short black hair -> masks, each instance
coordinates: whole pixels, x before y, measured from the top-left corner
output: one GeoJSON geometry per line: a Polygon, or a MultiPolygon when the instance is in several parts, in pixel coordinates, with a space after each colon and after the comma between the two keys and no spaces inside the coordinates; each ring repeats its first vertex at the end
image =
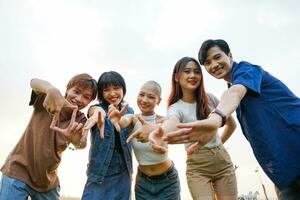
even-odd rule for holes
{"type": "MultiPolygon", "coordinates": [[[[110,72],[105,72],[101,74],[98,80],[97,86],[98,90],[98,99],[100,103],[108,104],[109,103],[104,100],[103,93],[104,89],[112,85],[121,87],[123,90],[123,97],[125,96],[126,92],[126,86],[124,78],[117,72],[113,71],[108,71],[110,72]]],[[[123,99],[122,100],[123,102],[123,99]]]]}
{"type": "Polygon", "coordinates": [[[207,53],[209,50],[210,49],[215,46],[219,47],[227,56],[229,52],[230,54],[230,49],[228,44],[225,40],[219,39],[214,40],[210,39],[203,42],[198,53],[198,59],[201,65],[203,65],[205,62],[207,58],[207,53]]]}

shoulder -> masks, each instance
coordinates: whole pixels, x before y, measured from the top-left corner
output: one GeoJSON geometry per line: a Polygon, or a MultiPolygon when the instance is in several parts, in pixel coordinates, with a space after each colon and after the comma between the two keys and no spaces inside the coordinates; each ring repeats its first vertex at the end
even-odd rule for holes
{"type": "Polygon", "coordinates": [[[232,72],[234,73],[251,72],[256,72],[263,71],[261,66],[253,64],[250,63],[245,61],[242,61],[238,63],[234,62],[233,64],[233,67],[232,72]]]}
{"type": "Polygon", "coordinates": [[[215,95],[211,93],[207,93],[208,100],[208,104],[213,107],[212,108],[212,109],[216,107],[217,107],[218,103],[219,105],[219,100],[215,95]]]}
{"type": "Polygon", "coordinates": [[[134,110],[130,107],[128,105],[127,111],[126,109],[126,114],[133,114],[134,112],[134,110]]]}
{"type": "Polygon", "coordinates": [[[157,115],[156,114],[156,119],[157,123],[161,123],[164,122],[167,118],[165,116],[157,115]]]}

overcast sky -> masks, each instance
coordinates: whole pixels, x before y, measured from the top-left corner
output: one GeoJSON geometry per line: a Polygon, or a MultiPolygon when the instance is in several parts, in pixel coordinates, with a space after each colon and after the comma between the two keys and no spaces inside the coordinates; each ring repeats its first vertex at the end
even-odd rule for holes
{"type": "MultiPolygon", "coordinates": [[[[128,93],[125,98],[138,113],[135,101],[139,87],[147,80],[154,80],[160,83],[163,89],[163,100],[156,113],[166,114],[165,101],[169,92],[172,69],[177,61],[184,56],[196,57],[200,46],[204,40],[221,38],[227,40],[236,61],[245,60],[261,66],[282,80],[299,96],[300,92],[299,76],[300,72],[299,17],[299,5],[298,1],[260,0],[247,1],[229,0],[187,0],[183,1],[171,0],[153,0],[149,1],[129,0],[110,1],[94,0],[0,0],[0,85],[1,99],[0,110],[2,110],[0,131],[2,138],[0,142],[0,164],[2,165],[7,156],[19,139],[33,111],[28,105],[31,90],[29,85],[30,79],[36,77],[47,80],[64,92],[67,81],[77,73],[87,72],[97,79],[102,72],[113,70],[120,72],[126,80],[128,93]]],[[[237,173],[239,193],[247,193],[251,190],[260,192],[261,199],[263,194],[258,175],[254,170],[258,167],[248,143],[239,128],[225,145],[231,156],[234,164],[238,165],[237,173]]],[[[81,196],[86,178],[85,174],[88,154],[88,148],[81,151],[66,150],[59,171],[63,196],[81,196]]],[[[181,145],[170,148],[170,155],[180,172],[183,199],[190,199],[185,179],[185,152],[181,145]]],[[[206,89],[219,97],[226,88],[225,82],[211,78],[204,72],[206,89]]],[[[269,196],[274,196],[273,185],[260,170],[262,182],[266,185],[269,196]]]]}

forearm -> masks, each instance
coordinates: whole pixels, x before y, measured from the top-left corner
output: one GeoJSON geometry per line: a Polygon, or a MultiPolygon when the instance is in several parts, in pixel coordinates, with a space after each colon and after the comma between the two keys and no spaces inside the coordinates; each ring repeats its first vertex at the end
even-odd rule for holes
{"type": "Polygon", "coordinates": [[[238,84],[231,87],[223,93],[223,94],[217,107],[217,109],[218,109],[224,113],[227,117],[228,118],[236,109],[245,95],[247,91],[246,87],[243,86],[238,84]]]}
{"type": "Polygon", "coordinates": [[[228,119],[223,131],[223,133],[221,135],[221,140],[223,144],[226,142],[235,130],[237,125],[233,117],[231,115],[228,119]]]}
{"type": "Polygon", "coordinates": [[[161,126],[162,129],[164,133],[172,132],[173,131],[177,130],[177,129],[176,125],[181,122],[179,120],[177,117],[173,116],[171,116],[171,117],[165,120],[161,126]]]}
{"type": "Polygon", "coordinates": [[[38,93],[45,93],[45,95],[48,91],[53,90],[59,90],[56,88],[51,84],[47,81],[35,78],[31,80],[30,85],[33,90],[38,93]]]}

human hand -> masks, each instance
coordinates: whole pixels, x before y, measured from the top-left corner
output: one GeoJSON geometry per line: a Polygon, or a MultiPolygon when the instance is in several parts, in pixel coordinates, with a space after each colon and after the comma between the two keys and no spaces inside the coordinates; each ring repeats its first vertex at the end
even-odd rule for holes
{"type": "Polygon", "coordinates": [[[126,111],[128,107],[128,103],[126,103],[120,111],[114,106],[112,105],[113,104],[109,105],[108,114],[107,112],[108,116],[108,117],[116,129],[118,133],[119,131],[120,133],[121,129],[119,123],[120,120],[122,116],[123,116],[126,111]]]}
{"type": "Polygon", "coordinates": [[[170,144],[179,144],[183,143],[196,142],[196,143],[189,147],[188,150],[188,154],[191,154],[211,140],[215,135],[219,126],[219,121],[217,120],[213,117],[210,118],[189,123],[181,123],[177,125],[178,130],[168,133],[164,139],[166,141],[170,144]]]}
{"type": "Polygon", "coordinates": [[[160,126],[159,128],[153,131],[149,134],[149,139],[150,145],[153,151],[160,154],[164,154],[167,153],[168,149],[167,146],[167,142],[163,140],[164,132],[163,130],[160,126]]]}
{"type": "Polygon", "coordinates": [[[97,122],[97,124],[100,134],[100,138],[103,139],[104,139],[104,127],[105,121],[104,116],[102,112],[103,111],[98,111],[100,112],[95,112],[86,122],[83,128],[82,133],[83,137],[86,138],[87,138],[88,132],[97,122]]]}
{"type": "Polygon", "coordinates": [[[148,136],[150,132],[157,128],[160,124],[151,124],[144,120],[141,116],[142,115],[138,115],[137,117],[140,122],[141,122],[142,126],[142,127],[137,130],[128,137],[127,142],[129,142],[134,138],[141,142],[147,142],[148,140],[148,136]]]}
{"type": "Polygon", "coordinates": [[[56,131],[64,135],[65,137],[70,138],[71,135],[76,134],[82,131],[83,124],[82,123],[78,123],[75,121],[78,109],[76,108],[75,108],[72,113],[71,119],[69,125],[65,128],[64,129],[57,126],[58,120],[59,122],[59,117],[58,117],[55,115],[54,114],[52,122],[50,126],[51,129],[56,131]]]}
{"type": "Polygon", "coordinates": [[[78,107],[75,105],[73,105],[69,102],[63,97],[58,89],[54,88],[49,88],[51,89],[47,90],[45,100],[44,98],[43,106],[46,110],[48,112],[52,114],[53,115],[59,116],[60,112],[64,106],[72,109],[74,109],[78,107]]]}

